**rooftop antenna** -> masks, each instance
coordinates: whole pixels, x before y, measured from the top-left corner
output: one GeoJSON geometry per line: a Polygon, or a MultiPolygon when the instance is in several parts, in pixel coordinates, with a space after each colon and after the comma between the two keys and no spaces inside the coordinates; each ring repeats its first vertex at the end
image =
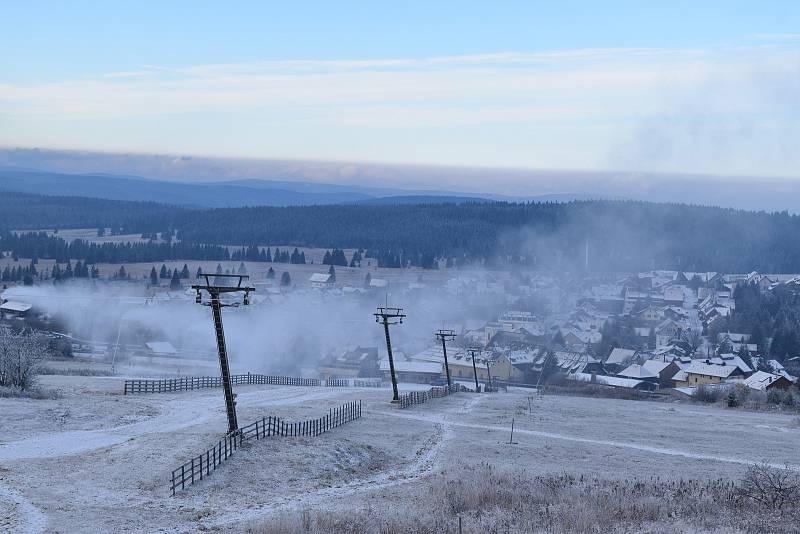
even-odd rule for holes
{"type": "Polygon", "coordinates": [[[205,280],[205,284],[198,284],[190,286],[196,291],[195,303],[210,306],[212,310],[214,324],[227,413],[229,433],[238,431],[238,425],[235,404],[235,396],[232,391],[231,378],[221,314],[221,308],[229,306],[239,306],[239,303],[229,303],[223,304],[220,299],[222,293],[245,293],[241,304],[249,306],[249,293],[254,292],[255,288],[243,285],[244,281],[249,279],[248,275],[229,274],[204,274],[200,276],[205,280]],[[236,285],[216,285],[216,281],[225,282],[221,279],[235,279],[236,285]],[[209,293],[211,301],[206,303],[202,301],[202,290],[209,293]],[[215,279],[215,283],[211,282],[210,277],[215,279]]]}
{"type": "Polygon", "coordinates": [[[392,403],[398,403],[399,399],[395,369],[391,345],[389,326],[395,324],[402,324],[403,320],[406,316],[403,312],[402,308],[392,308],[388,307],[388,294],[387,297],[387,307],[378,307],[377,311],[374,315],[376,319],[376,323],[383,323],[388,355],[393,391],[392,403]]]}
{"type": "Polygon", "coordinates": [[[435,336],[441,340],[442,345],[447,382],[449,388],[451,388],[452,384],[448,361],[447,354],[446,346],[446,342],[454,340],[456,336],[454,330],[444,329],[440,329],[436,332],[435,336]]]}

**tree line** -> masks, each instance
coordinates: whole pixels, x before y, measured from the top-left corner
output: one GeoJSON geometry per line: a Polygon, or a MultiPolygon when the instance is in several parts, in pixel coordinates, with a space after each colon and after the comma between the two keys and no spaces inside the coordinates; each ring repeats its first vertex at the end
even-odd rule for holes
{"type": "MultiPolygon", "coordinates": [[[[242,247],[233,253],[238,260],[293,262],[292,253],[284,250],[268,259],[263,246],[272,243],[290,243],[295,246],[339,250],[350,248],[365,252],[360,255],[386,267],[418,266],[428,268],[477,264],[493,269],[517,265],[540,269],[607,271],[635,271],[658,268],[688,271],[758,272],[800,272],[800,217],[785,212],[767,213],[699,206],[628,201],[578,201],[559,203],[466,202],[461,204],[337,205],[188,209],[143,202],[127,202],[5,193],[0,200],[3,215],[0,225],[7,230],[53,227],[111,228],[112,233],[132,233],[152,237],[157,234],[170,236],[171,243],[157,242],[133,245],[107,244],[99,245],[75,244],[69,253],[92,262],[155,261],[178,259],[230,260],[226,246],[242,247]]],[[[26,246],[21,242],[0,244],[5,251],[26,246]]],[[[58,254],[57,243],[49,243],[47,254],[58,254]]],[[[29,246],[20,255],[38,252],[29,246]]]]}

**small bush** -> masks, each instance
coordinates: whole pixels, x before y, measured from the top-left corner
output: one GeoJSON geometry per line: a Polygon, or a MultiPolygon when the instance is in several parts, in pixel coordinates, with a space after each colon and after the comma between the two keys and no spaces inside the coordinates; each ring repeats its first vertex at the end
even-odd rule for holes
{"type": "Polygon", "coordinates": [[[44,389],[36,387],[30,388],[24,390],[15,386],[0,386],[0,398],[27,398],[39,400],[51,400],[60,398],[61,396],[60,392],[56,390],[44,389]]]}
{"type": "Polygon", "coordinates": [[[727,400],[727,404],[729,408],[734,408],[739,406],[739,399],[738,399],[736,391],[732,389],[729,393],[728,396],[727,400]]]}
{"type": "Polygon", "coordinates": [[[110,370],[102,369],[80,368],[71,368],[59,369],[48,367],[40,367],[37,372],[41,375],[51,375],[74,376],[113,376],[110,370]]]}
{"type": "Polygon", "coordinates": [[[692,394],[692,398],[697,401],[707,403],[715,403],[724,397],[727,397],[728,389],[720,386],[704,384],[696,387],[692,394]]]}

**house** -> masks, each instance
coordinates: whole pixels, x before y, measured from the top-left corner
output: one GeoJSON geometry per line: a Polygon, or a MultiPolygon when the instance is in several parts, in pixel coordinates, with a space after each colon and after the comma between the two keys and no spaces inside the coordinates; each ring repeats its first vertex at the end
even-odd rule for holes
{"type": "Polygon", "coordinates": [[[615,370],[623,368],[636,357],[637,351],[632,349],[614,348],[604,362],[605,366],[610,370],[615,370]]]}
{"type": "Polygon", "coordinates": [[[595,383],[601,385],[617,388],[641,390],[642,391],[654,391],[658,386],[651,382],[621,377],[596,375],[584,373],[576,373],[566,377],[576,381],[595,383]]]}
{"type": "Polygon", "coordinates": [[[646,381],[654,383],[658,383],[660,378],[658,373],[653,371],[642,365],[636,364],[632,364],[616,374],[619,377],[646,381]]]}
{"type": "Polygon", "coordinates": [[[332,289],[335,285],[335,280],[331,274],[315,273],[310,276],[309,281],[311,284],[312,288],[319,289],[332,289]]]}
{"type": "MultiPolygon", "coordinates": [[[[443,368],[442,363],[432,362],[406,361],[394,361],[395,374],[398,382],[404,382],[428,384],[442,376],[443,368]]],[[[389,360],[380,360],[380,370],[386,380],[391,380],[391,376],[389,360]]]]}
{"type": "Polygon", "coordinates": [[[683,328],[678,323],[671,319],[666,319],[658,325],[655,330],[656,338],[656,346],[661,346],[668,345],[673,340],[679,338],[683,330],[683,328]]]}
{"type": "Polygon", "coordinates": [[[498,357],[493,363],[490,363],[490,371],[492,379],[507,382],[515,382],[520,383],[525,381],[525,372],[514,364],[507,355],[503,354],[498,357]]]}
{"type": "Polygon", "coordinates": [[[161,356],[172,356],[177,354],[177,350],[175,348],[170,342],[166,341],[159,341],[153,342],[144,343],[150,355],[161,356]]]}
{"type": "Polygon", "coordinates": [[[646,322],[657,322],[663,320],[665,311],[665,308],[659,306],[649,305],[631,314],[646,322]]]}
{"type": "Polygon", "coordinates": [[[388,281],[384,279],[376,278],[372,278],[370,279],[369,288],[372,289],[383,289],[387,287],[388,285],[388,281]]]}
{"type": "Polygon", "coordinates": [[[319,365],[319,374],[325,379],[363,378],[380,376],[378,360],[379,358],[377,347],[364,347],[358,346],[353,349],[345,351],[337,355],[332,355],[322,360],[319,365]]]}
{"type": "Polygon", "coordinates": [[[736,365],[728,365],[724,364],[720,365],[712,363],[708,360],[692,360],[692,362],[683,368],[682,372],[676,373],[673,379],[676,383],[676,387],[695,387],[707,384],[716,384],[728,379],[738,377],[744,377],[745,373],[736,365]]]}
{"type": "Polygon", "coordinates": [[[673,377],[681,370],[680,361],[664,361],[655,359],[657,360],[648,360],[643,363],[642,367],[657,375],[659,384],[663,387],[674,387],[673,377]]]}
{"type": "Polygon", "coordinates": [[[32,307],[32,305],[22,302],[9,300],[0,304],[0,313],[9,315],[17,317],[25,317],[28,313],[32,307]]]}
{"type": "Polygon", "coordinates": [[[760,371],[758,371],[743,381],[743,384],[749,388],[761,391],[767,391],[773,389],[787,389],[792,386],[792,382],[784,376],[760,371]]]}

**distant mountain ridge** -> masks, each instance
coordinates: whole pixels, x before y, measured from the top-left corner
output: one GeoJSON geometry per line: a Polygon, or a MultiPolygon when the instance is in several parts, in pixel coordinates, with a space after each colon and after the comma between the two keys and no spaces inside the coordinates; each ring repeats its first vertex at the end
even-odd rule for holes
{"type": "MultiPolygon", "coordinates": [[[[116,175],[103,173],[71,174],[49,172],[17,167],[0,167],[0,190],[24,193],[95,198],[126,201],[147,201],[196,208],[220,208],[254,206],[269,206],[274,207],[308,205],[363,203],[378,205],[393,204],[482,202],[494,200],[530,200],[498,196],[491,197],[445,191],[424,191],[317,183],[247,179],[224,182],[174,182],[127,175],[116,175]]],[[[559,201],[579,199],[589,195],[545,195],[543,202],[557,196],[559,201]]]]}

